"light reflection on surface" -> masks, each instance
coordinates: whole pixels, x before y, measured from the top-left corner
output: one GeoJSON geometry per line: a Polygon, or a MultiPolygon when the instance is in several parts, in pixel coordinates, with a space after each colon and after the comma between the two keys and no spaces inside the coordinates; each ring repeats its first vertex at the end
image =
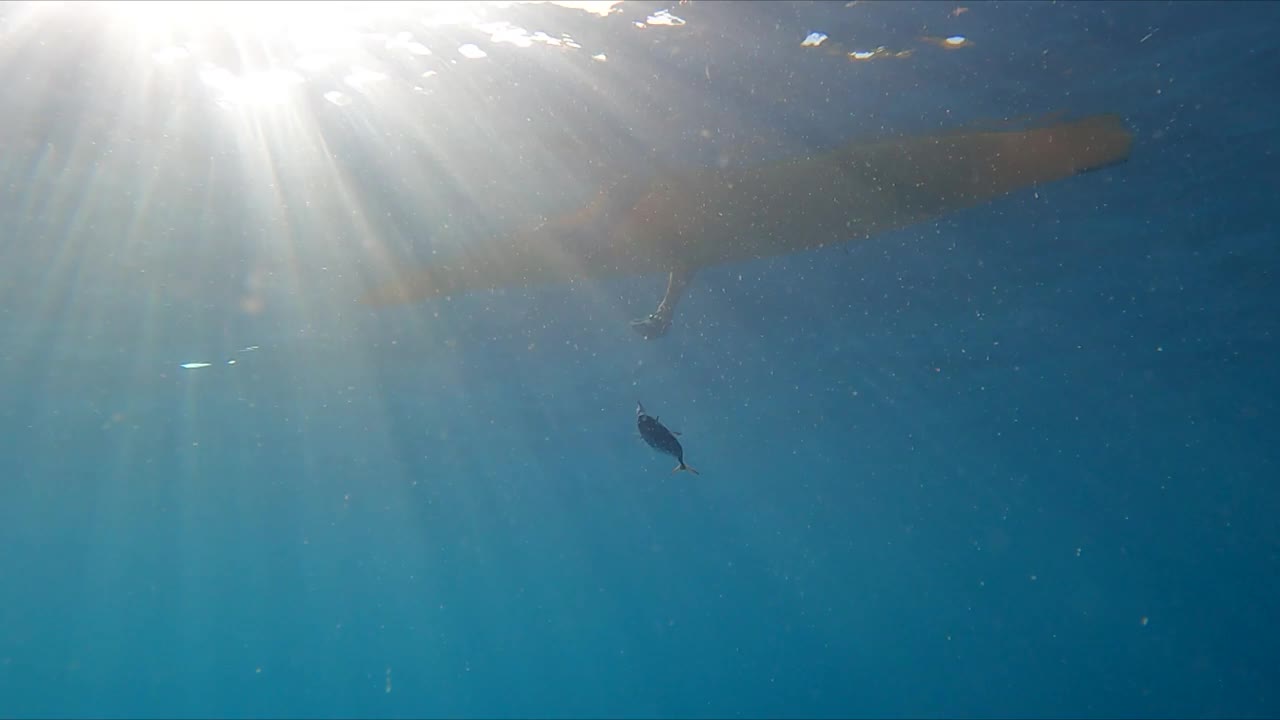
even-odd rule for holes
{"type": "MultiPolygon", "coordinates": [[[[718,83],[726,71],[707,63],[687,78],[667,72],[644,89],[643,101],[607,75],[615,64],[632,76],[647,76],[649,55],[605,47],[589,27],[602,22],[652,39],[710,31],[734,35],[731,18],[723,28],[700,23],[697,4],[628,10],[625,3],[609,2],[191,2],[19,3],[7,7],[2,26],[10,55],[34,44],[60,41],[62,26],[92,26],[94,48],[65,47],[67,55],[81,54],[91,70],[78,78],[109,111],[77,115],[81,140],[21,138],[18,145],[39,157],[26,205],[67,217],[73,228],[102,226],[94,215],[107,205],[126,212],[123,247],[154,246],[158,232],[180,234],[183,221],[209,226],[242,223],[261,238],[236,306],[257,316],[271,307],[273,293],[297,293],[304,270],[320,256],[347,259],[327,262],[379,275],[427,236],[468,242],[538,213],[552,213],[634,170],[625,143],[648,152],[672,132],[694,134],[719,147],[709,162],[722,162],[734,148],[755,148],[712,122],[683,128],[653,114],[655,103],[687,106],[702,94],[701,82],[718,83]],[[571,100],[572,113],[541,102],[538,81],[561,85],[559,101],[571,100]],[[210,204],[231,197],[244,207],[234,222],[211,217],[210,204]],[[550,193],[547,176],[569,177],[563,193],[550,193]]],[[[849,48],[823,27],[797,39],[807,51],[853,60],[910,58],[912,48],[849,48]]],[[[160,296],[200,297],[200,290],[153,272],[160,296]]],[[[72,90],[49,82],[28,89],[72,108],[72,90]]],[[[970,43],[954,35],[921,41],[949,49],[970,43]]],[[[325,282],[353,282],[354,270],[340,275],[325,270],[325,282]]]]}

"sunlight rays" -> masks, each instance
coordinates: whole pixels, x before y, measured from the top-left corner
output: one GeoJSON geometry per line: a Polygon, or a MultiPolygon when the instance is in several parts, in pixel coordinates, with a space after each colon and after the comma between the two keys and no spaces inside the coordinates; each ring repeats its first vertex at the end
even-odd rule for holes
{"type": "MultiPolygon", "coordinates": [[[[421,174],[420,152],[438,160],[413,186],[419,193],[449,183],[474,203],[492,200],[493,184],[450,158],[458,157],[456,138],[442,144],[435,128],[470,126],[476,146],[492,153],[517,152],[500,123],[485,131],[486,117],[474,113],[486,104],[485,90],[465,82],[444,83],[441,74],[464,72],[466,36],[526,48],[538,42],[550,48],[582,49],[573,39],[555,37],[539,29],[525,30],[492,15],[512,3],[280,2],[238,3],[184,2],[120,2],[95,5],[114,44],[131,48],[135,57],[118,61],[111,76],[133,79],[120,98],[126,105],[177,108],[168,102],[148,102],[148,88],[158,82],[181,83],[184,97],[214,104],[205,122],[227,137],[240,164],[250,224],[275,228],[264,241],[272,251],[267,263],[297,270],[302,257],[372,257],[384,273],[392,268],[392,253],[367,252],[384,245],[387,228],[372,224],[363,209],[372,188],[358,188],[341,168],[352,158],[348,151],[340,164],[326,136],[343,127],[360,134],[366,157],[389,178],[421,174]],[[308,231],[280,219],[313,202],[349,207],[348,217],[308,231]],[[280,168],[311,167],[310,192],[277,177],[280,168]],[[203,88],[206,100],[195,99],[192,88],[203,88]]],[[[130,237],[145,229],[152,191],[146,190],[136,206],[130,237]]],[[[560,3],[604,17],[617,3],[560,3]]],[[[147,189],[162,184],[162,160],[155,176],[141,182],[147,189]]],[[[542,54],[540,61],[559,62],[553,54],[542,54]]]]}
{"type": "MultiPolygon", "coordinates": [[[[537,16],[526,13],[515,23],[500,13],[519,5],[604,17],[618,11],[617,2],[122,2],[49,3],[11,9],[4,30],[30,42],[59,35],[61,26],[78,26],[88,41],[59,50],[81,62],[84,100],[110,111],[101,116],[75,115],[95,131],[71,133],[73,148],[58,147],[39,155],[44,177],[36,185],[80,193],[74,197],[27,192],[27,203],[51,207],[70,224],[61,235],[66,257],[155,246],[160,216],[192,208],[193,194],[220,205],[231,199],[248,211],[240,216],[246,232],[271,227],[261,240],[265,265],[300,272],[301,259],[330,258],[328,263],[386,273],[422,235],[463,237],[507,232],[554,195],[543,195],[542,176],[582,177],[582,157],[572,127],[556,128],[563,137],[513,134],[510,119],[484,111],[517,77],[508,46],[544,68],[544,77],[588,88],[601,54],[547,25],[522,27],[537,16]],[[427,232],[403,233],[386,205],[399,194],[432,214],[417,219],[427,232]],[[107,247],[84,248],[87,234],[101,235],[93,218],[108,212],[126,222],[107,247]],[[469,155],[488,165],[507,164],[517,175],[499,179],[465,158],[469,155]],[[352,172],[357,158],[391,181],[374,188],[370,172],[352,172]],[[239,166],[239,178],[227,178],[212,168],[229,162],[239,166]],[[294,223],[301,207],[326,221],[294,223]],[[309,168],[283,179],[280,168],[309,168]],[[92,182],[67,182],[78,175],[92,182]]],[[[245,305],[261,311],[264,300],[260,296],[245,305]]],[[[44,93],[68,92],[54,84],[44,93]]]]}
{"type": "MultiPolygon", "coordinates": [[[[72,356],[83,339],[111,327],[139,375],[160,355],[174,362],[263,339],[237,336],[245,328],[317,332],[353,348],[387,338],[363,329],[377,320],[353,302],[364,279],[391,274],[417,256],[487,259],[508,250],[485,241],[536,231],[538,217],[556,217],[590,199],[621,173],[645,173],[645,153],[671,129],[650,119],[659,103],[694,103],[703,86],[673,78],[635,87],[627,77],[655,75],[647,48],[607,48],[582,27],[620,11],[617,3],[306,3],[59,3],[10,12],[3,31],[16,40],[0,58],[9,67],[49,65],[51,74],[22,88],[57,126],[31,129],[26,168],[9,158],[4,163],[24,181],[18,192],[27,216],[53,218],[44,264],[33,269],[41,284],[33,316],[58,328],[39,330],[52,357],[72,356]],[[471,59],[461,49],[470,45],[486,53],[471,59]]],[[[429,304],[409,308],[393,320],[406,339],[436,350],[468,331],[467,309],[492,308],[499,314],[528,305],[532,292],[513,287],[453,306],[429,304]]],[[[543,263],[558,273],[581,276],[581,248],[547,243],[543,263]]],[[[622,314],[608,287],[575,279],[573,291],[582,303],[622,314]]],[[[553,321],[527,312],[504,329],[534,346],[553,321]]],[[[610,20],[625,33],[682,33],[683,24],[662,17],[646,30],[633,29],[629,17],[610,20]]],[[[436,372],[460,384],[467,376],[446,351],[436,372]]],[[[591,321],[627,330],[628,317],[597,317],[591,321]]],[[[599,241],[594,226],[582,228],[573,243],[599,241]]]]}

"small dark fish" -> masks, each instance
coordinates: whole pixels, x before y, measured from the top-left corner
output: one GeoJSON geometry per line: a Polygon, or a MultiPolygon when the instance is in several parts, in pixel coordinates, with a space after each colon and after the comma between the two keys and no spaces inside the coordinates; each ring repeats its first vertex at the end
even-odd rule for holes
{"type": "Polygon", "coordinates": [[[685,471],[699,474],[697,470],[685,464],[683,457],[683,448],[674,435],[678,434],[671,431],[660,423],[657,417],[647,415],[642,405],[638,401],[636,412],[637,426],[642,439],[652,448],[676,458],[679,464],[672,472],[685,471]]]}

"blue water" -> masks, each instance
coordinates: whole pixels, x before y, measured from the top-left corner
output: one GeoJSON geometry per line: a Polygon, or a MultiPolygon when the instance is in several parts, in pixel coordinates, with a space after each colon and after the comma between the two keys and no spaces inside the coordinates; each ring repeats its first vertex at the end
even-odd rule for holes
{"type": "Polygon", "coordinates": [[[14,3],[2,8],[0,214],[0,717],[1274,717],[1280,714],[1280,493],[1277,489],[1277,151],[1280,6],[1273,3],[699,3],[623,3],[606,16],[550,5],[394,7],[359,21],[316,10],[280,20],[233,11],[192,20],[195,10],[14,3]],[[1136,135],[1131,160],[854,244],[706,270],[687,294],[669,336],[646,343],[627,324],[655,307],[665,278],[647,276],[499,291],[374,310],[354,300],[385,268],[580,205],[617,168],[655,173],[813,151],[863,137],[1040,117],[1118,112],[1136,135]],[[693,477],[635,439],[635,401],[681,433],[693,477]],[[251,87],[227,80],[274,67],[299,73],[251,87]],[[329,30],[305,48],[287,29],[329,30]],[[498,20],[529,31],[494,39],[498,20]],[[296,70],[304,50],[332,57],[296,70]],[[685,24],[646,22],[664,8],[685,24]],[[572,45],[527,40],[536,30],[572,45]]]}

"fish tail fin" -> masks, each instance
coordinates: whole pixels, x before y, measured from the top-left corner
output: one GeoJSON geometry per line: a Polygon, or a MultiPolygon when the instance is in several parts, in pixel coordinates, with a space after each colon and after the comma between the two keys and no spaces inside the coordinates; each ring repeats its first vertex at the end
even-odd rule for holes
{"type": "Polygon", "coordinates": [[[700,475],[700,473],[694,468],[685,464],[682,460],[679,465],[671,471],[674,473],[682,471],[686,471],[691,473],[695,475],[700,475]]]}

